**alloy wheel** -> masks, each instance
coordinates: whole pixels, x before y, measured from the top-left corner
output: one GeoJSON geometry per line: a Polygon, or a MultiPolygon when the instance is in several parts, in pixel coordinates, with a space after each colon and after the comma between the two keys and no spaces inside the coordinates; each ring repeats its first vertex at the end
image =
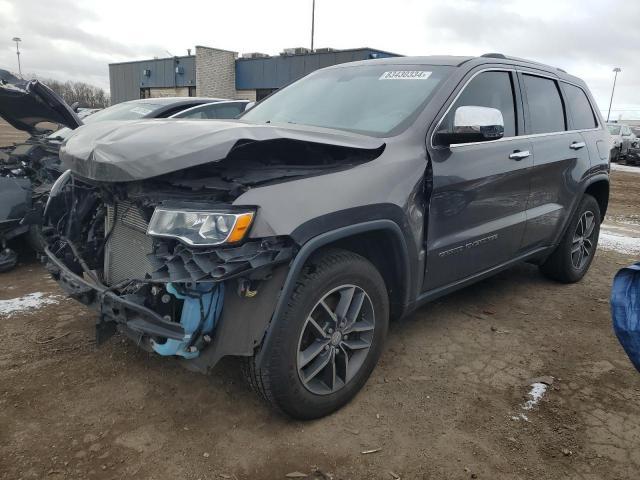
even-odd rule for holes
{"type": "Polygon", "coordinates": [[[590,259],[594,252],[594,243],[593,238],[595,230],[595,217],[592,211],[586,211],[581,216],[576,227],[573,237],[571,252],[571,258],[572,264],[577,270],[581,270],[590,259]]]}
{"type": "Polygon", "coordinates": [[[372,344],[375,326],[374,309],[370,298],[362,288],[354,285],[342,285],[325,294],[313,308],[307,317],[299,338],[297,354],[297,368],[299,377],[306,389],[315,394],[324,395],[333,393],[341,389],[353,379],[364,363],[372,344]]]}

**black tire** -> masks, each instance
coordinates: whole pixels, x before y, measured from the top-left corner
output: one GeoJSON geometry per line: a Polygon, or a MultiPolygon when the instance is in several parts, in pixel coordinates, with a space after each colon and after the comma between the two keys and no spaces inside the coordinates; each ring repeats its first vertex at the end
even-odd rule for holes
{"type": "Polygon", "coordinates": [[[17,265],[18,259],[16,252],[8,248],[4,248],[6,249],[0,250],[0,273],[4,273],[9,271],[13,269],[17,265]]]}
{"type": "Polygon", "coordinates": [[[573,283],[581,280],[588,270],[596,252],[601,220],[601,215],[598,202],[591,195],[585,194],[574,214],[559,244],[555,250],[540,267],[541,272],[549,278],[564,283],[573,283]],[[588,216],[590,212],[593,216],[593,227],[590,233],[584,236],[583,242],[575,239],[580,237],[579,232],[581,228],[588,228],[578,224],[583,220],[588,224],[588,216]],[[584,254],[581,258],[575,249],[590,244],[589,255],[584,254]]]}
{"type": "MultiPolygon", "coordinates": [[[[339,409],[351,400],[364,385],[374,368],[381,354],[388,329],[389,313],[389,300],[384,280],[376,268],[365,258],[349,251],[332,249],[313,257],[308,261],[298,279],[293,293],[289,299],[282,317],[274,326],[272,341],[265,351],[261,367],[257,366],[253,358],[246,359],[244,372],[251,387],[274,408],[294,418],[306,420],[325,416],[339,409]],[[359,295],[364,292],[373,323],[369,336],[370,346],[366,352],[359,355],[358,362],[362,362],[351,378],[347,380],[347,362],[343,364],[345,380],[337,390],[322,394],[310,390],[310,384],[305,386],[298,369],[299,349],[309,326],[307,318],[317,311],[322,300],[346,285],[355,286],[359,295]]],[[[335,370],[332,384],[337,385],[335,370]]],[[[350,360],[344,348],[341,352],[350,360]]],[[[318,357],[325,355],[324,351],[318,357]]]]}
{"type": "Polygon", "coordinates": [[[613,163],[615,163],[619,161],[620,160],[620,156],[621,148],[615,148],[611,150],[610,157],[610,161],[613,163]]]}

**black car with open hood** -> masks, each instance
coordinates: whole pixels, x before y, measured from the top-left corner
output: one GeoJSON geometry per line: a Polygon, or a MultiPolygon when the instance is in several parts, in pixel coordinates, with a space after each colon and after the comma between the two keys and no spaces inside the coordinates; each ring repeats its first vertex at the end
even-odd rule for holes
{"type": "Polygon", "coordinates": [[[90,109],[78,109],[77,113],[57,94],[38,80],[22,80],[5,70],[0,70],[0,117],[16,128],[27,132],[32,136],[24,142],[16,145],[0,148],[0,271],[8,270],[17,262],[17,255],[6,246],[8,241],[26,233],[30,244],[37,252],[42,250],[41,238],[39,234],[42,208],[47,199],[50,188],[63,171],[59,156],[60,147],[83,123],[115,122],[130,121],[142,118],[164,118],[197,107],[206,107],[215,103],[224,104],[224,100],[199,97],[176,97],[144,99],[121,103],[102,110],[90,109]]]}
{"type": "Polygon", "coordinates": [[[29,133],[31,137],[22,144],[0,148],[0,272],[11,269],[17,261],[17,254],[7,246],[7,241],[29,232],[29,241],[36,249],[40,246],[37,227],[39,216],[36,212],[41,202],[42,196],[59,175],[57,154],[60,142],[50,142],[45,139],[51,131],[51,126],[63,126],[73,130],[82,124],[80,118],[64,100],[52,90],[38,80],[22,80],[5,70],[0,70],[0,116],[15,128],[29,133]]]}
{"type": "Polygon", "coordinates": [[[62,98],[47,86],[37,80],[21,80],[5,70],[0,70],[0,116],[17,129],[25,131],[32,135],[43,133],[43,129],[38,128],[39,124],[46,122],[64,126],[74,129],[83,124],[80,118],[62,98]]]}

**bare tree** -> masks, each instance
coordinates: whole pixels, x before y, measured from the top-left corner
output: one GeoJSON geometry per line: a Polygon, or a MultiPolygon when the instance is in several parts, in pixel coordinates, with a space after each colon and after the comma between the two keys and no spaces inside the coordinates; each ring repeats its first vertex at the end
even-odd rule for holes
{"type": "Polygon", "coordinates": [[[73,81],[61,82],[54,80],[41,79],[40,81],[48,86],[57,93],[70,105],[78,101],[79,107],[90,108],[105,108],[109,106],[110,100],[104,89],[82,82],[73,81]]]}
{"type": "Polygon", "coordinates": [[[77,102],[79,107],[86,108],[107,108],[110,104],[110,97],[104,89],[83,82],[75,81],[70,81],[62,82],[57,80],[38,77],[35,75],[29,75],[24,78],[36,78],[42,83],[46,85],[63,98],[67,104],[71,105],[77,102]]]}

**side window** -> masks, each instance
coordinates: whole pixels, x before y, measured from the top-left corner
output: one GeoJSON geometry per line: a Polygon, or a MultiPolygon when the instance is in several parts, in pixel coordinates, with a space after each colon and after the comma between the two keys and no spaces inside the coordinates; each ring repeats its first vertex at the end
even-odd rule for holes
{"type": "Polygon", "coordinates": [[[202,110],[197,110],[199,111],[191,112],[187,113],[180,117],[180,118],[191,119],[203,119],[207,118],[205,114],[202,110]]]}
{"type": "Polygon", "coordinates": [[[229,103],[220,105],[215,109],[215,118],[222,119],[231,119],[237,117],[244,109],[244,104],[238,103],[229,103]]]}
{"type": "Polygon", "coordinates": [[[450,110],[442,124],[452,126],[456,108],[463,106],[478,106],[494,108],[501,111],[504,121],[504,137],[514,137],[517,133],[517,125],[515,109],[514,92],[512,79],[510,72],[498,71],[490,71],[479,74],[467,85],[450,110]]]}
{"type": "Polygon", "coordinates": [[[557,83],[553,80],[526,74],[523,75],[530,116],[530,128],[532,134],[539,134],[566,131],[566,126],[564,108],[557,83]]]}
{"type": "Polygon", "coordinates": [[[597,120],[589,101],[585,93],[581,88],[568,84],[564,83],[563,86],[566,96],[567,101],[573,122],[573,128],[577,130],[589,129],[597,127],[597,120]]]}

